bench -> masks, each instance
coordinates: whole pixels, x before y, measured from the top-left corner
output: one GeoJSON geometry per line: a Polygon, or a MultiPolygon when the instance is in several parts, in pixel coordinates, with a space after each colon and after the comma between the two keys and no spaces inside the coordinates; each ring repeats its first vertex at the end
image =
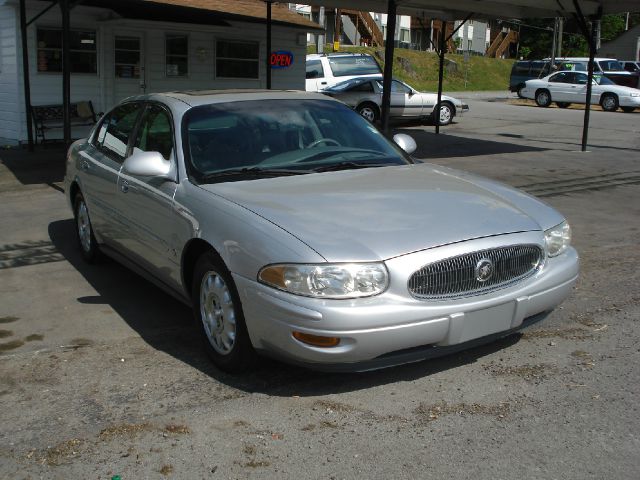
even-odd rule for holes
{"type": "MultiPolygon", "coordinates": [[[[36,131],[36,142],[38,137],[43,145],[46,141],[46,132],[55,129],[63,129],[64,125],[63,120],[63,105],[40,105],[31,107],[32,115],[36,131]]],[[[79,102],[74,102],[70,104],[70,126],[93,126],[96,122],[97,118],[91,101],[81,101],[79,102]]]]}

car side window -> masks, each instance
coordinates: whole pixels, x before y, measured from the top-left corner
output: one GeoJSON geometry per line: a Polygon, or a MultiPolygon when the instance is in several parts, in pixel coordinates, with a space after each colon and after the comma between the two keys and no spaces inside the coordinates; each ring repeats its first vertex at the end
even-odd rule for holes
{"type": "Polygon", "coordinates": [[[576,76],[575,83],[578,84],[582,85],[586,85],[588,80],[588,76],[584,74],[580,73],[577,73],[576,76]]]}
{"type": "Polygon", "coordinates": [[[122,163],[126,157],[129,138],[134,128],[141,109],[141,104],[133,102],[125,104],[118,107],[106,116],[101,125],[94,141],[94,145],[100,150],[111,158],[120,163],[122,163]]]}
{"type": "Polygon", "coordinates": [[[324,77],[324,70],[322,64],[320,60],[307,60],[306,65],[306,79],[320,78],[324,77]]]}
{"type": "Polygon", "coordinates": [[[166,160],[170,160],[174,145],[170,114],[161,107],[157,105],[150,105],[145,111],[142,118],[134,146],[145,152],[154,151],[161,153],[166,160]]]}
{"type": "Polygon", "coordinates": [[[359,84],[350,89],[349,90],[349,91],[358,92],[374,92],[374,90],[373,86],[371,82],[367,81],[359,84]]]}
{"type": "Polygon", "coordinates": [[[571,83],[571,79],[569,74],[566,72],[562,72],[557,74],[556,74],[549,78],[549,82],[558,83],[571,83]]]}
{"type": "Polygon", "coordinates": [[[406,94],[411,93],[411,89],[405,85],[395,80],[392,81],[392,86],[391,91],[394,93],[401,93],[406,94]]]}

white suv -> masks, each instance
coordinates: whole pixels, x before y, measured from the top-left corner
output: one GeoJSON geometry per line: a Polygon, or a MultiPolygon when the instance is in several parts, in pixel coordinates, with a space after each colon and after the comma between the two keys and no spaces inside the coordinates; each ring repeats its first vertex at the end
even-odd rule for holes
{"type": "Polygon", "coordinates": [[[357,77],[378,76],[382,74],[380,66],[372,56],[367,54],[349,53],[337,53],[333,54],[311,54],[306,56],[306,91],[318,91],[334,85],[342,81],[357,77]]]}

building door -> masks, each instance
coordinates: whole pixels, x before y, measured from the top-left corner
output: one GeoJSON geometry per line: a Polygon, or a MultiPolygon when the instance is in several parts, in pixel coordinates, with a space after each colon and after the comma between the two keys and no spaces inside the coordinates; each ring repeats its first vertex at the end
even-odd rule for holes
{"type": "Polygon", "coordinates": [[[144,55],[144,39],[142,34],[130,33],[116,34],[114,38],[114,96],[113,101],[116,103],[129,96],[145,93],[146,89],[146,85],[144,55]]]}

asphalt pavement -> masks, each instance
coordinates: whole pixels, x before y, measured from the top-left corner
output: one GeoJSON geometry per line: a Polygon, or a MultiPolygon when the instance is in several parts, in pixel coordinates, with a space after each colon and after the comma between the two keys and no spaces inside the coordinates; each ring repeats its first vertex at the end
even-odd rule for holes
{"type": "Polygon", "coordinates": [[[539,326],[492,344],[444,358],[363,374],[320,374],[266,359],[254,373],[238,376],[225,375],[210,364],[197,342],[189,310],[116,262],[84,265],[75,244],[71,214],[60,186],[64,165],[64,151],[54,146],[31,154],[18,150],[0,150],[0,402],[0,478],[120,478],[411,479],[636,479],[640,470],[640,289],[640,114],[592,112],[588,152],[580,152],[582,111],[512,105],[506,92],[466,95],[471,111],[435,136],[433,125],[397,124],[396,131],[412,134],[419,145],[415,156],[430,162],[471,171],[518,187],[538,196],[565,214],[572,226],[575,245],[581,256],[581,276],[573,295],[539,326]]]}

